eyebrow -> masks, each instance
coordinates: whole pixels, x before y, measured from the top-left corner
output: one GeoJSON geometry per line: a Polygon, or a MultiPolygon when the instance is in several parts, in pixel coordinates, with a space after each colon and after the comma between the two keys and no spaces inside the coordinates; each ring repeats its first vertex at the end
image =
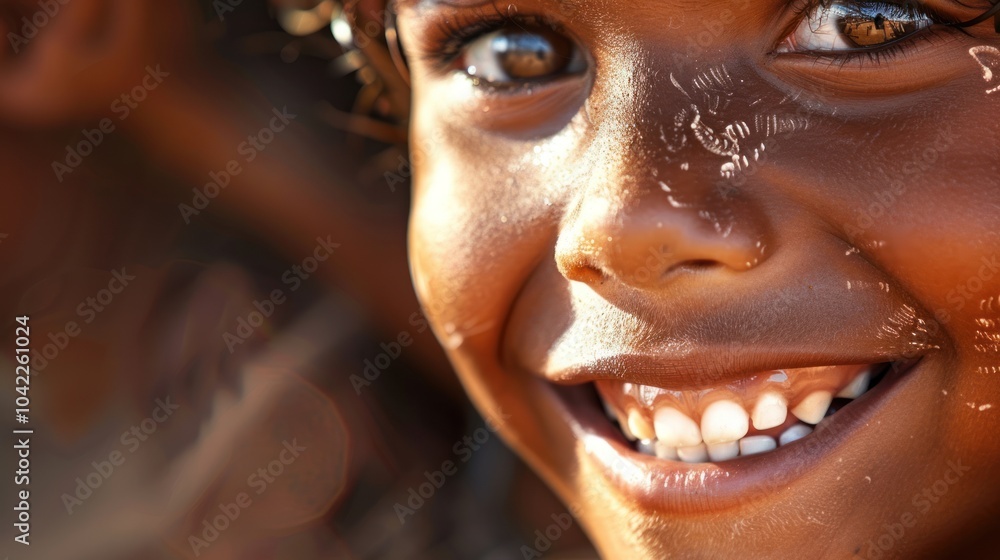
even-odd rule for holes
{"type": "MultiPolygon", "coordinates": [[[[404,5],[417,8],[427,8],[444,6],[449,7],[476,7],[492,3],[495,0],[394,0],[393,4],[404,5]]],[[[580,7],[581,0],[554,0],[554,4],[564,10],[574,10],[580,7]]]]}

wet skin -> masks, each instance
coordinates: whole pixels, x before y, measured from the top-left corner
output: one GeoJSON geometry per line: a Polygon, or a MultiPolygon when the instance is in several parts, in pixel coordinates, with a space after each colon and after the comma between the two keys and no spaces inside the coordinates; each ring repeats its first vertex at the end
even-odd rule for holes
{"type": "MultiPolygon", "coordinates": [[[[779,0],[752,2],[620,2],[527,0],[492,4],[403,1],[398,20],[412,75],[415,179],[410,241],[412,271],[421,301],[474,402],[486,416],[508,415],[501,434],[574,509],[604,558],[872,556],[905,557],[996,548],[986,528],[995,522],[1000,496],[1000,446],[993,443],[1000,426],[1000,181],[998,177],[1000,94],[971,48],[1000,46],[991,21],[964,33],[935,24],[889,47],[854,55],[778,51],[806,15],[779,0]],[[603,378],[690,392],[733,384],[761,372],[797,367],[906,361],[915,365],[892,376],[798,443],[764,454],[725,462],[688,464],[638,455],[601,413],[590,383],[603,378]],[[468,77],[466,49],[439,57],[434,46],[452,33],[442,22],[472,25],[511,5],[527,29],[555,29],[576,44],[584,64],[555,75],[498,86],[468,77]]],[[[925,6],[958,21],[974,18],[984,7],[934,0],[925,6]]]]}

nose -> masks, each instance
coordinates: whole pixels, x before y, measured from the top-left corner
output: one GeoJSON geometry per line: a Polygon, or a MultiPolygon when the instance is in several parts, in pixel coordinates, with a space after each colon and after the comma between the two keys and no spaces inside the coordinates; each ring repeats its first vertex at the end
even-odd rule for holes
{"type": "Polygon", "coordinates": [[[596,285],[612,280],[643,289],[653,289],[679,278],[700,274],[743,273],[760,265],[768,254],[766,226],[761,215],[753,210],[750,201],[710,192],[698,193],[689,188],[684,196],[661,181],[652,181],[652,185],[629,185],[625,188],[606,189],[582,196],[558,236],[555,253],[558,270],[569,280],[596,285]]]}

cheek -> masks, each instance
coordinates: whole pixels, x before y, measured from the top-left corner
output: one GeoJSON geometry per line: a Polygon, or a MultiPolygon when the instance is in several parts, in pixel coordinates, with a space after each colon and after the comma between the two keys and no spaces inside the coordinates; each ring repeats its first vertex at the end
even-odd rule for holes
{"type": "MultiPolygon", "coordinates": [[[[516,149],[502,150],[483,141],[473,142],[456,135],[436,144],[433,156],[422,158],[420,164],[414,166],[414,193],[410,227],[410,246],[411,264],[418,294],[446,345],[455,348],[475,337],[488,337],[495,343],[510,306],[521,286],[552,245],[556,224],[553,204],[537,187],[542,171],[523,159],[516,149]]],[[[416,146],[426,145],[418,133],[414,137],[416,146]]]]}
{"type": "Polygon", "coordinates": [[[876,189],[866,197],[866,203],[855,212],[855,223],[867,216],[872,224],[868,239],[875,257],[880,259],[883,266],[922,302],[954,340],[961,354],[968,359],[999,358],[998,346],[982,330],[995,318],[1000,318],[1000,235],[997,231],[996,208],[1000,207],[1000,191],[997,178],[982,164],[995,156],[972,149],[962,141],[923,143],[926,149],[914,149],[897,170],[899,179],[895,183],[876,189]]]}
{"type": "MultiPolygon", "coordinates": [[[[458,99],[451,103],[439,102],[464,91],[449,80],[433,82],[415,78],[411,130],[411,158],[413,162],[414,190],[410,237],[411,260],[417,291],[437,328],[459,345],[469,334],[489,329],[498,332],[516,295],[533,270],[551,254],[560,217],[576,182],[571,171],[581,167],[572,161],[578,145],[581,115],[575,116],[554,136],[529,138],[518,134],[487,130],[471,122],[458,99]]],[[[501,100],[491,103],[493,117],[501,114],[501,100]]]]}

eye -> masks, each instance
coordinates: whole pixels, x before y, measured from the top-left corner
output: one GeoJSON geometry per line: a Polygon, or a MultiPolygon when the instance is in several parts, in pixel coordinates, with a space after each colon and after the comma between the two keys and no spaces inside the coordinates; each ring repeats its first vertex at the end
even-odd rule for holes
{"type": "Polygon", "coordinates": [[[852,51],[877,48],[897,42],[933,25],[935,21],[925,12],[911,4],[902,4],[880,1],[852,0],[835,0],[823,2],[810,8],[805,18],[778,48],[777,52],[825,52],[852,51]]]}
{"type": "Polygon", "coordinates": [[[528,26],[509,24],[502,28],[480,36],[467,44],[460,60],[462,70],[471,76],[492,84],[520,82],[536,82],[557,78],[563,75],[582,72],[586,64],[580,50],[572,40],[557,31],[540,26],[528,26]]]}

